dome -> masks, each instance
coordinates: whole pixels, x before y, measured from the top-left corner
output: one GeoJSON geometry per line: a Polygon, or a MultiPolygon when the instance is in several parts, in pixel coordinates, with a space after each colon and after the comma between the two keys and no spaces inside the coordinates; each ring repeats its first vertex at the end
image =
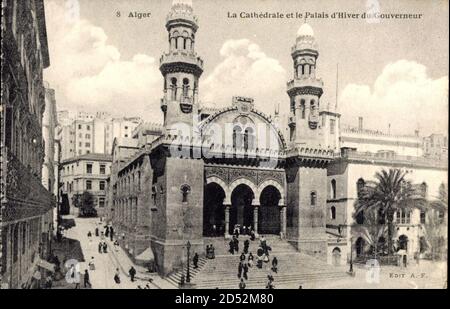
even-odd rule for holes
{"type": "Polygon", "coordinates": [[[299,28],[299,30],[297,32],[297,37],[303,36],[307,36],[314,37],[314,32],[312,28],[309,24],[305,23],[299,28]]]}

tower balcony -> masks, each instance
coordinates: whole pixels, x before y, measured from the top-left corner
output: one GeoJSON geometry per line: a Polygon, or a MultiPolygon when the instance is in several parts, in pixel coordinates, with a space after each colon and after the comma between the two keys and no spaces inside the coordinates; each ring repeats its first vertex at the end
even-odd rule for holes
{"type": "Polygon", "coordinates": [[[323,82],[321,78],[317,78],[309,76],[305,76],[307,77],[297,78],[292,80],[287,83],[287,91],[289,95],[302,94],[321,96],[323,92],[323,82]]]}
{"type": "Polygon", "coordinates": [[[199,67],[203,70],[203,61],[196,53],[183,51],[173,51],[175,52],[165,53],[160,57],[160,65],[172,63],[183,62],[198,66],[199,67]]]}
{"type": "Polygon", "coordinates": [[[164,53],[160,58],[160,70],[163,72],[178,71],[185,69],[189,69],[194,71],[200,74],[203,72],[203,61],[197,54],[193,52],[181,51],[174,51],[169,53],[164,53]]]}

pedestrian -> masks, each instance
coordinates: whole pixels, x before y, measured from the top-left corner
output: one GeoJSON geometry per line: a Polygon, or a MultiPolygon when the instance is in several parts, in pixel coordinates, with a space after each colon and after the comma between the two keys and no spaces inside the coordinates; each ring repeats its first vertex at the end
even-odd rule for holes
{"type": "Polygon", "coordinates": [[[107,224],[105,227],[105,237],[108,238],[109,238],[109,227],[107,224]]]}
{"type": "Polygon", "coordinates": [[[102,230],[101,235],[101,239],[104,240],[105,236],[104,237],[104,233],[102,230]]]}
{"type": "Polygon", "coordinates": [[[92,286],[90,282],[90,278],[88,270],[86,269],[85,271],[83,281],[84,279],[84,288],[87,288],[87,285],[89,285],[89,287],[93,287],[92,286]]]}
{"type": "Polygon", "coordinates": [[[216,258],[215,257],[215,248],[211,242],[210,247],[211,260],[212,259],[216,258]]]}
{"type": "Polygon", "coordinates": [[[277,273],[277,269],[278,261],[276,257],[273,257],[272,262],[272,270],[276,273],[277,273]]]}
{"type": "Polygon", "coordinates": [[[110,227],[110,240],[113,241],[114,231],[113,227],[111,225],[110,227]]]}
{"type": "Polygon", "coordinates": [[[234,250],[237,252],[239,252],[239,241],[237,237],[234,239],[234,250]]]}
{"type": "Polygon", "coordinates": [[[240,281],[239,285],[239,289],[245,289],[246,287],[246,283],[245,283],[243,278],[241,278],[240,281]]]}
{"type": "Polygon", "coordinates": [[[98,251],[101,255],[103,247],[101,240],[98,245],[98,251]]]}
{"type": "Polygon", "coordinates": [[[248,252],[249,247],[250,243],[250,242],[247,238],[244,242],[244,253],[247,254],[248,252]]]}
{"type": "Polygon", "coordinates": [[[242,276],[243,268],[243,264],[241,260],[238,265],[238,278],[241,278],[242,276]]]}
{"type": "Polygon", "coordinates": [[[91,231],[88,231],[87,236],[90,243],[92,240],[92,235],[91,231]]]}
{"type": "Polygon", "coordinates": [[[103,253],[107,253],[107,243],[105,242],[104,241],[102,246],[103,250],[103,253]]]}
{"type": "Polygon", "coordinates": [[[242,235],[246,235],[247,233],[247,227],[244,225],[242,229],[242,235]]]}
{"type": "Polygon", "coordinates": [[[119,268],[116,268],[116,271],[114,276],[114,280],[116,284],[120,284],[120,275],[119,268]]]}
{"type": "Polygon", "coordinates": [[[245,260],[243,262],[243,275],[245,280],[248,280],[248,274],[247,276],[248,270],[249,269],[247,264],[245,260]]]}
{"type": "Polygon", "coordinates": [[[256,236],[254,231],[252,229],[250,232],[250,240],[253,241],[256,239],[256,236]]]}
{"type": "Polygon", "coordinates": [[[246,257],[244,253],[243,252],[240,256],[240,261],[245,261],[246,259],[246,257]]]}
{"type": "Polygon", "coordinates": [[[114,241],[115,251],[117,252],[119,248],[120,245],[118,241],[116,240],[114,241]]]}
{"type": "Polygon", "coordinates": [[[194,270],[195,269],[199,268],[198,267],[198,265],[199,257],[197,253],[195,253],[193,259],[194,270]]]}
{"type": "Polygon", "coordinates": [[[134,280],[136,274],[136,270],[132,265],[130,269],[129,268],[129,273],[131,280],[131,282],[134,282],[135,278],[134,280]]]}
{"type": "Polygon", "coordinates": [[[95,268],[94,258],[92,255],[91,260],[88,265],[90,270],[92,271],[96,269],[95,268]]]}
{"type": "Polygon", "coordinates": [[[234,239],[230,240],[229,245],[229,252],[234,255],[234,248],[235,248],[234,244],[234,240],[232,240],[234,239]]]}
{"type": "Polygon", "coordinates": [[[253,254],[250,252],[248,256],[248,266],[251,267],[253,266],[254,258],[253,254]]]}
{"type": "Polygon", "coordinates": [[[95,229],[95,236],[98,237],[99,235],[99,230],[97,226],[95,229]]]}
{"type": "Polygon", "coordinates": [[[266,253],[267,255],[267,246],[266,239],[265,239],[264,235],[262,235],[260,241],[260,246],[263,250],[265,255],[266,253]]]}

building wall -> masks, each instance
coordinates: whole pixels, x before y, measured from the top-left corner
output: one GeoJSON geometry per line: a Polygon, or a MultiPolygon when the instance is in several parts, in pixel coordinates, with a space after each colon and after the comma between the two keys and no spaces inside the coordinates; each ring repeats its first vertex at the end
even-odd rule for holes
{"type": "Polygon", "coordinates": [[[45,151],[42,122],[45,108],[45,92],[43,80],[43,69],[50,65],[47,42],[43,0],[18,1],[6,0],[2,2],[2,55],[1,59],[2,75],[1,92],[2,96],[1,127],[1,169],[2,176],[1,197],[1,232],[0,282],[3,287],[19,288],[28,282],[39,258],[47,259],[50,246],[49,236],[52,226],[51,221],[46,221],[51,215],[55,201],[42,184],[42,170],[45,151]]]}
{"type": "MultiPolygon", "coordinates": [[[[74,208],[73,201],[72,199],[75,194],[81,194],[86,191],[92,193],[95,199],[95,205],[99,216],[103,215],[105,204],[106,206],[106,193],[107,179],[110,174],[111,164],[110,157],[106,155],[99,155],[104,157],[103,159],[93,158],[88,155],[83,156],[68,160],[62,162],[60,166],[61,181],[62,187],[62,193],[68,196],[72,214],[78,214],[78,210],[74,208]],[[87,166],[88,164],[92,165],[92,173],[87,173],[87,166]],[[103,174],[100,169],[101,165],[105,167],[105,171],[103,174]],[[91,189],[86,188],[89,180],[91,183],[91,189]],[[102,182],[104,186],[103,189],[100,187],[102,182]],[[101,202],[101,201],[103,201],[103,207],[101,202]]],[[[98,154],[94,154],[93,155],[98,156],[98,154]]]]}

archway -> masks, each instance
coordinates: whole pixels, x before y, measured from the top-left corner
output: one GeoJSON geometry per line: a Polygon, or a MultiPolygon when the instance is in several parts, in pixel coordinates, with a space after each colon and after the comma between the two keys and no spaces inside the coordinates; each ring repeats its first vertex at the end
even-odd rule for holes
{"type": "Polygon", "coordinates": [[[232,233],[236,224],[247,227],[251,225],[253,229],[253,209],[252,202],[254,198],[254,193],[248,185],[244,184],[240,184],[232,191],[231,198],[231,203],[232,205],[230,211],[230,225],[229,229],[232,233]]]}
{"type": "Polygon", "coordinates": [[[263,189],[260,195],[260,204],[258,218],[258,229],[260,234],[279,234],[281,229],[280,218],[280,213],[279,202],[281,198],[281,194],[277,188],[271,185],[269,185],[263,189]]]}
{"type": "Polygon", "coordinates": [[[212,182],[205,186],[204,194],[203,217],[203,236],[212,237],[217,236],[224,235],[225,213],[223,203],[225,197],[225,193],[222,187],[216,183],[212,182]]]}
{"type": "Polygon", "coordinates": [[[399,248],[399,250],[406,250],[407,252],[408,241],[408,237],[405,235],[401,235],[398,240],[399,248]]]}
{"type": "Polygon", "coordinates": [[[341,256],[341,250],[337,247],[335,247],[332,252],[332,262],[333,266],[340,266],[341,256]]]}
{"type": "Polygon", "coordinates": [[[357,257],[363,257],[365,253],[365,242],[363,238],[359,237],[356,242],[355,244],[356,254],[357,257]]]}

